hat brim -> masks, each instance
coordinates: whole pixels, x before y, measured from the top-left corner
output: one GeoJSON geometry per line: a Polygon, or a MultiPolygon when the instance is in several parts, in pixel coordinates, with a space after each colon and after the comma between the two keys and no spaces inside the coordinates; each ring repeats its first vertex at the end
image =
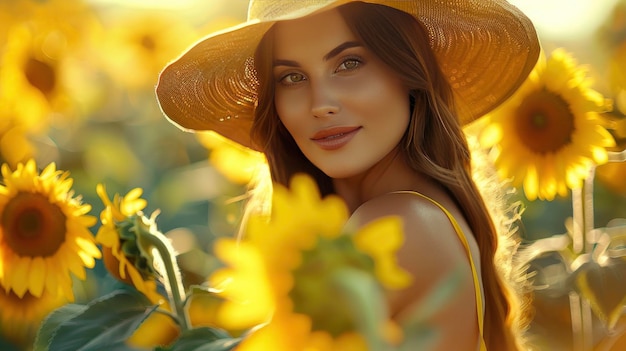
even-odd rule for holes
{"type": "MultiPolygon", "coordinates": [[[[442,70],[451,85],[455,95],[460,123],[466,124],[487,113],[507,99],[524,81],[536,63],[540,51],[540,47],[534,27],[528,18],[514,6],[502,0],[410,1],[390,1],[377,0],[368,2],[383,4],[413,14],[427,29],[432,47],[442,70]]],[[[285,13],[270,20],[250,20],[242,24],[211,35],[199,41],[164,69],[160,75],[156,91],[160,107],[169,120],[180,128],[188,131],[213,130],[232,140],[250,148],[257,149],[250,138],[250,130],[254,116],[257,82],[253,66],[254,51],[263,36],[276,21],[302,17],[313,12],[324,10],[350,1],[328,1],[323,4],[285,13]]]]}

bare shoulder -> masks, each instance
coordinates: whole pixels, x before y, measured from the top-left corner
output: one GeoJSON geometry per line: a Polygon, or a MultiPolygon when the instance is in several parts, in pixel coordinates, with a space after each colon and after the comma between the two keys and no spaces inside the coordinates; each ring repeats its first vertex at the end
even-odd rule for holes
{"type": "Polygon", "coordinates": [[[398,263],[412,275],[414,280],[409,288],[390,294],[389,304],[392,315],[397,319],[408,317],[406,313],[431,293],[435,286],[453,273],[463,275],[455,295],[428,321],[445,335],[454,335],[454,338],[446,338],[436,349],[446,350],[450,349],[465,350],[468,345],[475,345],[478,336],[477,327],[476,296],[474,290],[474,281],[468,255],[458,235],[445,212],[430,200],[413,193],[391,193],[373,199],[363,204],[355,211],[350,219],[349,225],[360,227],[377,218],[392,215],[399,216],[403,221],[405,240],[398,253],[398,263]]]}
{"type": "MultiPolygon", "coordinates": [[[[371,221],[381,217],[392,215],[402,217],[406,239],[408,244],[412,243],[416,244],[421,243],[426,244],[430,243],[440,245],[451,246],[451,248],[458,248],[457,242],[458,237],[447,215],[434,202],[415,193],[391,193],[377,197],[366,202],[359,207],[351,216],[349,224],[355,226],[359,227],[371,221]]],[[[457,250],[451,250],[457,252],[457,250]]]]}
{"type": "Polygon", "coordinates": [[[413,270],[416,266],[433,265],[446,269],[455,265],[462,259],[466,258],[467,254],[450,220],[444,211],[430,200],[415,193],[390,193],[375,198],[362,204],[353,214],[350,219],[349,225],[360,227],[377,218],[393,215],[398,216],[402,219],[405,238],[404,244],[399,254],[400,263],[406,265],[408,269],[413,270]]]}

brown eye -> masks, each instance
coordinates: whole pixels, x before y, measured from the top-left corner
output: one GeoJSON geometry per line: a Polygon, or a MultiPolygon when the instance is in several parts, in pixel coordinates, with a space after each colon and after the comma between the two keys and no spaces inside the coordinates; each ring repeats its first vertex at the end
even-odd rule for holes
{"type": "Polygon", "coordinates": [[[288,84],[295,84],[304,81],[305,79],[304,75],[300,73],[290,73],[286,75],[281,79],[281,83],[288,84]]]}
{"type": "Polygon", "coordinates": [[[351,59],[347,59],[341,63],[337,69],[337,72],[347,70],[351,70],[355,69],[359,67],[361,63],[362,62],[358,60],[353,58],[349,58],[351,59]]]}

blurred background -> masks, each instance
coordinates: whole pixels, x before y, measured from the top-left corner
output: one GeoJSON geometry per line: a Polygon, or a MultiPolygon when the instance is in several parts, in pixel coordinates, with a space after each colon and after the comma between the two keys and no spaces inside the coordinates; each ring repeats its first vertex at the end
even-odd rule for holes
{"type": "MultiPolygon", "coordinates": [[[[103,206],[95,191],[97,183],[105,183],[110,194],[127,192],[134,187],[141,187],[148,202],[147,214],[159,208],[158,228],[173,239],[188,283],[202,280],[217,264],[210,253],[214,237],[235,235],[241,212],[241,198],[259,157],[210,134],[193,134],[180,131],[164,118],[155,99],[154,90],[159,71],[186,48],[204,35],[245,21],[248,1],[242,0],[0,0],[0,161],[14,169],[17,163],[34,158],[40,168],[54,161],[59,169],[69,171],[74,181],[73,190],[93,207],[91,214],[97,217],[103,206]]],[[[593,88],[614,101],[613,117],[621,119],[626,109],[626,0],[511,0],[535,22],[544,52],[563,47],[588,69],[588,74],[594,81],[593,88]]],[[[536,301],[536,315],[530,330],[546,350],[575,350],[570,301],[566,290],[548,289],[536,301]]],[[[520,232],[525,243],[567,232],[565,222],[572,214],[572,197],[558,197],[552,201],[529,201],[517,194],[525,209],[520,232]]],[[[626,164],[608,164],[598,167],[594,191],[596,225],[603,228],[613,219],[626,217],[626,164]]],[[[99,262],[88,274],[93,278],[77,284],[77,301],[87,301],[107,290],[108,281],[99,262]]],[[[22,349],[24,342],[4,333],[0,350],[22,349]]],[[[600,340],[608,332],[601,330],[596,333],[600,340]]],[[[624,149],[626,143],[618,139],[618,149],[624,149]]]]}

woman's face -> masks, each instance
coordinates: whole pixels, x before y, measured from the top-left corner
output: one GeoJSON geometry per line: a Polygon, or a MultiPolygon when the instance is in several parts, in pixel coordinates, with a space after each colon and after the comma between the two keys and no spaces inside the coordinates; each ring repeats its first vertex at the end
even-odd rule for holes
{"type": "Polygon", "coordinates": [[[277,24],[275,30],[273,55],[274,59],[273,74],[276,82],[275,105],[280,119],[306,157],[331,178],[345,178],[361,174],[379,162],[397,146],[408,126],[410,115],[408,91],[394,72],[361,44],[351,32],[337,10],[330,10],[319,14],[277,24]]]}

